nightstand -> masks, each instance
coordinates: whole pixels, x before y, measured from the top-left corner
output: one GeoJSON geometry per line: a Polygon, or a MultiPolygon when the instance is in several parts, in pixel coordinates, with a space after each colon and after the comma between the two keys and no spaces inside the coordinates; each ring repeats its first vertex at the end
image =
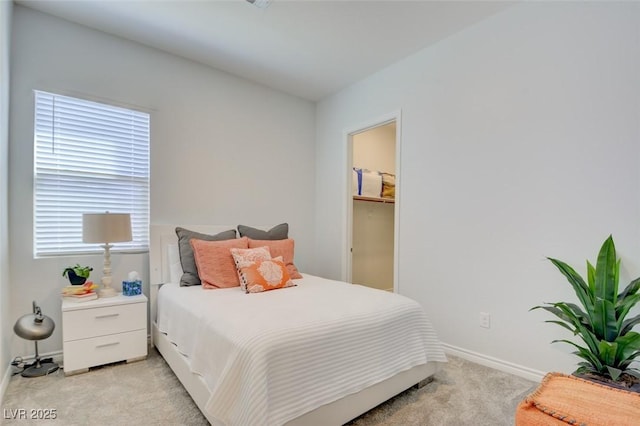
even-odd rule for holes
{"type": "Polygon", "coordinates": [[[125,360],[129,362],[145,359],[147,355],[147,299],[145,295],[129,296],[118,295],[114,297],[102,298],[84,302],[71,302],[63,300],[62,307],[63,359],[65,375],[87,372],[90,367],[125,360]]]}

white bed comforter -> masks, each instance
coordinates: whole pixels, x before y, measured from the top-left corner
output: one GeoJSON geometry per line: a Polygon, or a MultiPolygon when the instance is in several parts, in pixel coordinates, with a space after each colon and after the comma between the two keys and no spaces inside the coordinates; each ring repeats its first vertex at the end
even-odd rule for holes
{"type": "Polygon", "coordinates": [[[307,412],[384,380],[400,372],[430,361],[447,362],[436,335],[420,305],[411,299],[395,294],[307,275],[294,287],[254,294],[244,294],[240,288],[205,290],[200,287],[181,287],[172,284],[161,287],[158,299],[158,326],[190,361],[192,372],[202,375],[212,395],[206,405],[207,414],[226,425],[280,425],[307,412]]]}

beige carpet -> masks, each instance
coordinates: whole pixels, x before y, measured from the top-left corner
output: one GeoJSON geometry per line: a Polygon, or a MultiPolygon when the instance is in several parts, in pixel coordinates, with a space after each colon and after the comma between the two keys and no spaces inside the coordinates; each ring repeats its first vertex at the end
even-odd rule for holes
{"type": "MultiPolygon", "coordinates": [[[[121,363],[94,369],[88,373],[67,377],[62,372],[43,377],[27,379],[17,375],[11,379],[3,401],[3,424],[12,425],[46,424],[69,425],[207,425],[207,422],[159,354],[153,349],[147,360],[129,364],[121,363]],[[28,418],[32,409],[55,409],[57,417],[55,421],[10,419],[17,409],[25,409],[28,418]]],[[[449,362],[435,377],[433,382],[422,388],[408,390],[349,423],[354,426],[375,425],[430,426],[454,425],[492,426],[513,426],[515,409],[519,401],[536,387],[536,383],[450,356],[449,362]]]]}

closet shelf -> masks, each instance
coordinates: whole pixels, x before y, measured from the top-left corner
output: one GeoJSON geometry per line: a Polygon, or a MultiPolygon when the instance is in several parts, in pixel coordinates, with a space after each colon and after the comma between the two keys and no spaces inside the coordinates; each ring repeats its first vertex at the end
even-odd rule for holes
{"type": "Polygon", "coordinates": [[[371,202],[394,204],[396,200],[389,198],[367,197],[363,196],[355,196],[354,194],[353,198],[354,200],[371,202]]]}

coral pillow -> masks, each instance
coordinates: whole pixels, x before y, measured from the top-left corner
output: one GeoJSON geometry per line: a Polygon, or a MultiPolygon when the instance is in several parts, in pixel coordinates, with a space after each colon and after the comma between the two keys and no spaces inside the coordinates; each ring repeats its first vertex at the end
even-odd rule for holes
{"type": "Polygon", "coordinates": [[[241,268],[240,273],[242,279],[246,284],[246,293],[255,293],[282,288],[296,286],[291,280],[285,264],[282,260],[282,257],[277,257],[273,259],[252,262],[248,265],[241,268]]]}
{"type": "Polygon", "coordinates": [[[240,286],[243,291],[247,291],[246,282],[242,273],[242,268],[250,266],[254,263],[271,259],[271,255],[268,247],[262,247],[245,249],[231,248],[230,252],[234,260],[238,276],[240,282],[240,286]]]}
{"type": "Polygon", "coordinates": [[[253,248],[265,246],[268,247],[272,257],[282,256],[284,262],[291,279],[296,279],[303,278],[296,267],[293,262],[294,256],[294,239],[274,240],[257,240],[249,239],[249,248],[253,248]]]}
{"type": "Polygon", "coordinates": [[[235,230],[229,230],[213,235],[204,234],[176,226],[175,232],[178,237],[178,245],[182,275],[180,281],[180,286],[184,286],[201,285],[201,281],[198,276],[197,266],[195,262],[194,254],[190,242],[191,239],[195,239],[209,241],[236,240],[236,234],[235,230]]]}
{"type": "Polygon", "coordinates": [[[248,248],[248,241],[246,237],[237,239],[220,241],[207,241],[192,239],[190,241],[193,251],[199,277],[202,283],[203,288],[224,288],[235,287],[240,285],[238,276],[234,260],[230,252],[232,248],[244,249],[248,248]]]}

